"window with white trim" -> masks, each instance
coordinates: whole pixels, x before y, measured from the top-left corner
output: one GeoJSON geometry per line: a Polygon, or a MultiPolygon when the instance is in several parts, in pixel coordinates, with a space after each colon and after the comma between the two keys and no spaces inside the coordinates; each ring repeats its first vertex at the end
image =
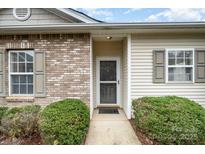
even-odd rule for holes
{"type": "Polygon", "coordinates": [[[193,82],[193,78],[194,64],[193,59],[194,61],[194,51],[191,49],[171,49],[167,50],[167,68],[168,78],[168,82],[193,82]]]}
{"type": "Polygon", "coordinates": [[[17,51],[11,50],[13,51],[9,51],[9,77],[10,91],[10,95],[33,95],[33,81],[34,75],[33,70],[34,52],[32,51],[17,51]]]}

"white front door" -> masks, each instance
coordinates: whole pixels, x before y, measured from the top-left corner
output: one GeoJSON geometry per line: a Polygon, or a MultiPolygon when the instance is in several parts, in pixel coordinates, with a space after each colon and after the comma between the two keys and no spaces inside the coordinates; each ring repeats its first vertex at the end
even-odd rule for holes
{"type": "Polygon", "coordinates": [[[101,58],[97,58],[96,72],[98,73],[96,75],[97,79],[97,104],[120,104],[120,58],[114,57],[103,57],[105,58],[99,57],[101,58]]]}

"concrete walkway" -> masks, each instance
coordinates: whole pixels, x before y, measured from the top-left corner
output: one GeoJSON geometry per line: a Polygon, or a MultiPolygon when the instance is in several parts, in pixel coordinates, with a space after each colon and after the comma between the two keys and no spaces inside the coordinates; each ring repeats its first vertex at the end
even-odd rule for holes
{"type": "Polygon", "coordinates": [[[136,135],[134,131],[122,110],[119,110],[119,114],[98,114],[98,110],[95,110],[94,113],[93,118],[90,123],[90,126],[88,134],[86,140],[85,144],[92,145],[120,145],[141,144],[136,135]]]}

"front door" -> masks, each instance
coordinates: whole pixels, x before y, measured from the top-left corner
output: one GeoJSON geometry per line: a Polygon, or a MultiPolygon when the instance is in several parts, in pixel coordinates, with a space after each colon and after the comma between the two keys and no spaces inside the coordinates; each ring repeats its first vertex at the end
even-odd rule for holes
{"type": "Polygon", "coordinates": [[[98,60],[98,72],[97,70],[98,76],[98,87],[97,85],[98,91],[98,104],[118,104],[119,102],[119,64],[119,60],[116,58],[103,58],[98,60]]]}

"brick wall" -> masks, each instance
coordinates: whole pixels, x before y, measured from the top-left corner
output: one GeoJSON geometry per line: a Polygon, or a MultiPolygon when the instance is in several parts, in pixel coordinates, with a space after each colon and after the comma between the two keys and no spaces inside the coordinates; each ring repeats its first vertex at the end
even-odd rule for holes
{"type": "MultiPolygon", "coordinates": [[[[45,66],[46,66],[45,70],[46,80],[45,82],[46,86],[46,98],[35,98],[34,101],[36,104],[46,105],[52,102],[66,98],[78,98],[84,101],[89,106],[90,88],[90,34],[40,34],[38,35],[14,35],[0,36],[0,49],[4,49],[6,57],[5,63],[6,75],[6,90],[8,95],[8,49],[34,49],[34,51],[44,51],[46,57],[45,66]]],[[[30,102],[8,102],[4,97],[0,97],[0,104],[13,105],[25,104],[30,102]]]]}

